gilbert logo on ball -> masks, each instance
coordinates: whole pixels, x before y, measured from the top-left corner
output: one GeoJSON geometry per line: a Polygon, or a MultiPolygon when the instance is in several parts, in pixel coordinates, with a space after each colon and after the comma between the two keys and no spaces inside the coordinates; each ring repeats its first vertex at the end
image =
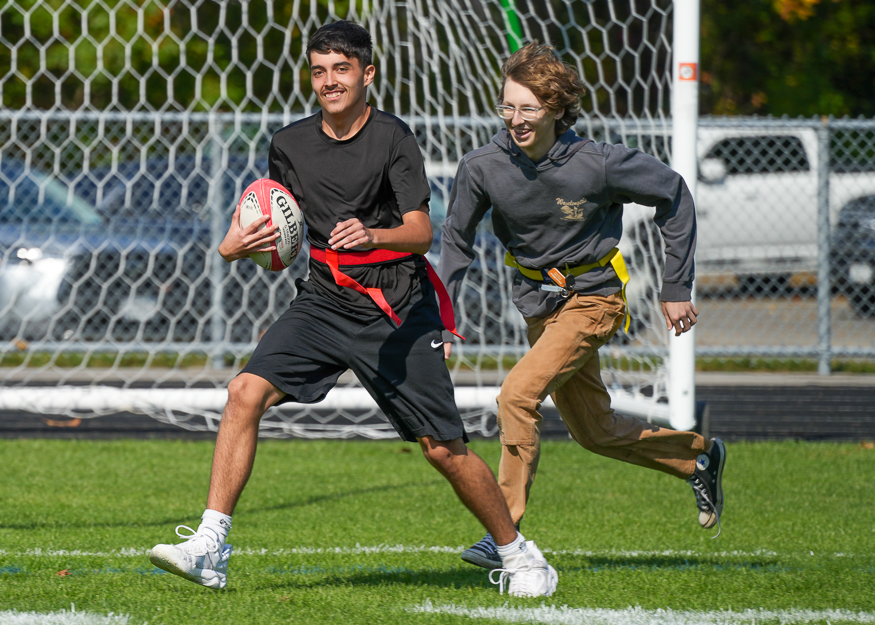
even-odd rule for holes
{"type": "Polygon", "coordinates": [[[280,236],[275,243],[277,249],[273,251],[251,253],[250,258],[263,267],[272,271],[280,271],[291,265],[300,251],[303,241],[304,222],[302,212],[296,201],[285,187],[269,179],[258,179],[245,190],[240,200],[240,227],[245,228],[264,214],[272,218],[258,229],[278,225],[280,236]]]}

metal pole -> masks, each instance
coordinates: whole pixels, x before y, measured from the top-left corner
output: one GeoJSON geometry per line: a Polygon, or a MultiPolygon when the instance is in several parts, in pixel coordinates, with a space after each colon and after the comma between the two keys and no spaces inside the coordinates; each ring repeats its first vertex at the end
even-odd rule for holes
{"type": "Polygon", "coordinates": [[[224,263],[217,251],[225,233],[225,224],[221,182],[223,169],[222,146],[223,123],[215,116],[211,115],[209,124],[210,132],[210,185],[207,199],[210,212],[210,247],[206,252],[207,264],[210,277],[211,292],[210,339],[212,344],[211,363],[214,369],[225,368],[223,348],[225,327],[222,304],[223,297],[224,263]]]}
{"type": "MultiPolygon", "coordinates": [[[[698,172],[697,153],[700,6],[699,0],[675,0],[673,8],[673,29],[672,138],[671,156],[673,169],[682,175],[695,199],[696,185],[698,172]]],[[[671,412],[670,427],[681,430],[691,430],[695,425],[695,329],[676,337],[670,337],[669,362],[669,404],[671,412]]],[[[691,295],[695,302],[695,292],[691,295]]]]}
{"type": "Polygon", "coordinates": [[[827,377],[831,372],[831,314],[830,235],[829,193],[830,149],[830,137],[829,120],[825,117],[817,132],[818,140],[818,288],[817,292],[818,312],[818,374],[827,377]]]}

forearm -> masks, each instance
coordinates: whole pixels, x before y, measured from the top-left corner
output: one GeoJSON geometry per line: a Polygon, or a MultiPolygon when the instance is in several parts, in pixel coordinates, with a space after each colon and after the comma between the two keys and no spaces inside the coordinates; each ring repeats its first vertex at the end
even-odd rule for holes
{"type": "Polygon", "coordinates": [[[401,226],[389,229],[370,229],[372,241],[362,247],[377,248],[400,252],[409,252],[417,254],[424,254],[428,252],[432,242],[432,233],[430,228],[423,228],[420,224],[406,223],[401,226]]]}
{"type": "Polygon", "coordinates": [[[357,218],[338,223],[332,232],[328,242],[332,249],[343,250],[380,248],[393,251],[425,254],[429,250],[432,240],[432,227],[425,204],[422,209],[408,212],[402,216],[402,225],[388,229],[366,228],[357,218]]]}

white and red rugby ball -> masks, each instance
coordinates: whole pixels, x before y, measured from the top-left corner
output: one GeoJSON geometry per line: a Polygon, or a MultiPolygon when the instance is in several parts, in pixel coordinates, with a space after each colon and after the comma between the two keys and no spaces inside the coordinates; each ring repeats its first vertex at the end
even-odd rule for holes
{"type": "Polygon", "coordinates": [[[246,188],[239,202],[240,212],[240,228],[245,228],[264,214],[272,218],[261,226],[259,230],[275,225],[279,227],[280,236],[275,242],[276,250],[265,252],[254,252],[249,257],[262,267],[272,271],[281,271],[290,266],[301,250],[304,233],[304,221],[302,212],[297,202],[285,187],[269,179],[258,179],[246,188]]]}

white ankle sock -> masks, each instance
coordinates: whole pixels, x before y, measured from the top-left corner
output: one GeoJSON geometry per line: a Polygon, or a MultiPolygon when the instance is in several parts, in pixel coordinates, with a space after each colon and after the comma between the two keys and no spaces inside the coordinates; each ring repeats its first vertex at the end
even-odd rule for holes
{"type": "Polygon", "coordinates": [[[198,533],[207,532],[213,534],[216,540],[223,545],[231,528],[231,523],[232,517],[211,509],[206,509],[202,516],[202,522],[198,528],[198,533]]]}
{"type": "Polygon", "coordinates": [[[515,540],[506,545],[496,545],[498,554],[502,559],[526,550],[526,542],[524,536],[518,532],[515,540]]]}

